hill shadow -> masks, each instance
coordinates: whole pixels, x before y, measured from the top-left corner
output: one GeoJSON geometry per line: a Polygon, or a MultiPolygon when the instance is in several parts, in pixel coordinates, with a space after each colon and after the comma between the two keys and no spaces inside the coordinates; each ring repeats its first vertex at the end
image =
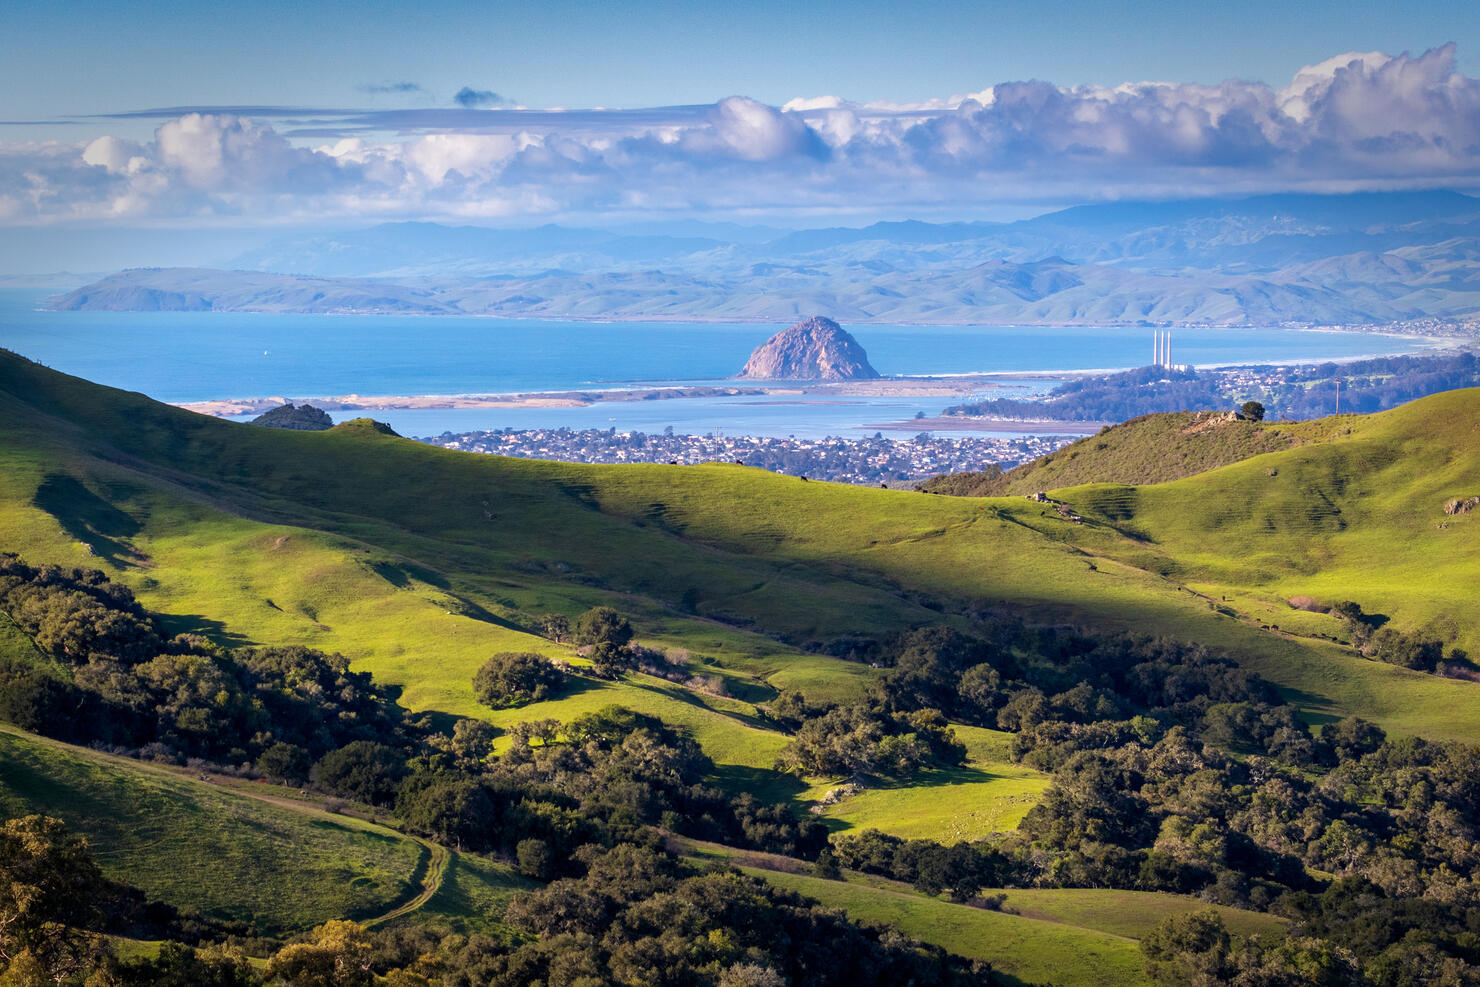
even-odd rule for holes
{"type": "Polygon", "coordinates": [[[250,646],[254,642],[245,636],[228,630],[223,622],[212,618],[197,614],[153,613],[154,619],[168,638],[181,634],[190,634],[202,636],[226,648],[236,648],[250,646]]]}
{"type": "Polygon", "coordinates": [[[490,612],[479,604],[465,597],[448,593],[456,608],[452,612],[458,615],[490,624],[512,631],[539,637],[538,632],[490,612]]]}
{"type": "Polygon", "coordinates": [[[783,803],[796,799],[808,787],[800,778],[778,771],[737,764],[715,765],[710,777],[718,787],[733,794],[749,793],[761,802],[783,803]]]}
{"type": "Polygon", "coordinates": [[[90,490],[73,476],[51,472],[44,477],[33,498],[33,505],[51,515],[72,538],[89,546],[94,553],[116,566],[135,566],[141,557],[126,540],[142,531],[142,525],[132,517],[90,490]]]}
{"type": "Polygon", "coordinates": [[[671,698],[686,704],[758,729],[767,730],[775,730],[777,724],[761,716],[719,707],[709,704],[701,693],[697,693],[683,686],[668,680],[647,676],[652,680],[647,682],[629,679],[629,684],[663,694],[671,698]],[[661,687],[658,682],[665,683],[661,687]]]}
{"type": "Polygon", "coordinates": [[[1325,696],[1304,690],[1280,686],[1277,691],[1284,700],[1297,708],[1299,716],[1310,728],[1336,722],[1342,718],[1341,714],[1333,711],[1336,707],[1332,700],[1325,696]]]}
{"type": "Polygon", "coordinates": [[[426,567],[407,562],[395,563],[387,561],[376,561],[369,563],[371,569],[378,575],[397,588],[402,589],[409,588],[415,580],[445,591],[450,589],[450,583],[444,576],[426,567]]]}

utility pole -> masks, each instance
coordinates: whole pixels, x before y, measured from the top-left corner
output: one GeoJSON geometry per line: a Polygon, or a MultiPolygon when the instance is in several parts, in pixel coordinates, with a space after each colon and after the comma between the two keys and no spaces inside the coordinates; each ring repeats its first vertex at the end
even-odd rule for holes
{"type": "Polygon", "coordinates": [[[1336,380],[1336,415],[1340,415],[1340,403],[1342,380],[1339,376],[1336,380]]]}

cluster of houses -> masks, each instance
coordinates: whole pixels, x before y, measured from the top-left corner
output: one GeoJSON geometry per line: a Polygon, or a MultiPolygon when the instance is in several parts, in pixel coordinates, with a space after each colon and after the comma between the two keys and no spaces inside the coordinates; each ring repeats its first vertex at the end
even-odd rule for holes
{"type": "Polygon", "coordinates": [[[907,438],[886,438],[882,434],[858,439],[831,437],[821,439],[669,434],[560,428],[445,433],[422,441],[453,449],[510,456],[594,463],[658,463],[686,465],[717,461],[739,463],[789,475],[836,482],[872,485],[911,482],[944,473],[981,470],[996,462],[1005,468],[1048,454],[1072,440],[1074,436],[1046,436],[939,438],[923,433],[907,438]]]}

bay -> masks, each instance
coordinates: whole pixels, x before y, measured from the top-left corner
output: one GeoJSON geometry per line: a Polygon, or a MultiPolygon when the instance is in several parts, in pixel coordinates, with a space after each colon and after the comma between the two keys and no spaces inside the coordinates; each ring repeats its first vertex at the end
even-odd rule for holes
{"type": "MultiPolygon", "coordinates": [[[[715,383],[737,372],[752,350],[782,325],[719,323],[624,322],[616,323],[391,315],[367,316],[39,311],[45,296],[34,292],[0,291],[0,345],[67,373],[178,403],[243,397],[500,393],[623,387],[655,382],[715,383]]],[[[872,434],[871,424],[934,414],[951,401],[939,398],[872,398],[788,401],[711,398],[599,404],[582,408],[509,408],[375,412],[406,435],[511,427],[608,427],[657,431],[670,424],[679,432],[809,436],[872,434]]],[[[884,375],[1047,374],[1140,366],[1150,362],[1152,330],[1137,328],[847,325],[884,375]]],[[[1172,329],[1172,361],[1195,364],[1314,362],[1419,350],[1434,342],[1389,334],[1255,329],[1172,329]]]]}

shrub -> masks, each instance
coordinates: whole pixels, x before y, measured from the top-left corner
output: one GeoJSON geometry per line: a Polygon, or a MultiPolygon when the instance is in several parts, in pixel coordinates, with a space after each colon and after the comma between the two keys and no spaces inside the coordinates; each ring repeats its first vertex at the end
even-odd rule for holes
{"type": "Polygon", "coordinates": [[[385,806],[390,804],[405,773],[404,755],[387,746],[369,741],[356,741],[325,755],[315,766],[312,773],[316,783],[333,794],[374,805],[385,806]]]}
{"type": "Polygon", "coordinates": [[[628,620],[611,607],[600,606],[590,609],[579,616],[574,629],[574,639],[577,644],[584,645],[610,644],[618,648],[625,646],[633,638],[633,630],[628,620]]]}
{"type": "Polygon", "coordinates": [[[473,677],[473,691],[478,702],[494,708],[517,706],[550,698],[558,691],[564,675],[542,656],[528,652],[501,652],[490,657],[473,677]]]}

